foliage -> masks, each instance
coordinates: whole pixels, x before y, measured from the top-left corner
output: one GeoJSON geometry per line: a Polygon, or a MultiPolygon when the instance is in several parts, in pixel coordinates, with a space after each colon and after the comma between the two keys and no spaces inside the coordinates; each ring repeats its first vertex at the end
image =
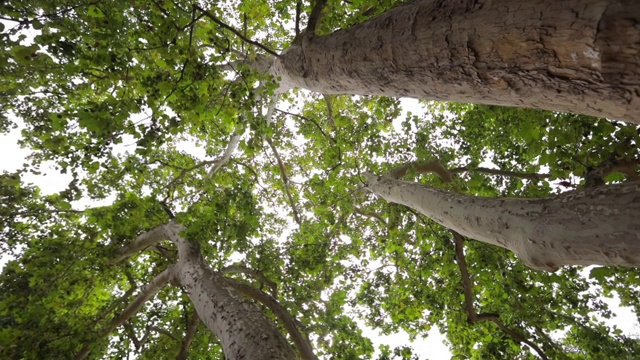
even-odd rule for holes
{"type": "MultiPolygon", "coordinates": [[[[304,326],[318,355],[328,359],[372,358],[375,348],[363,335],[356,317],[386,334],[402,330],[419,339],[435,325],[446,334],[454,359],[534,359],[531,352],[490,322],[468,323],[459,269],[450,232],[407,208],[378,200],[360,189],[361,171],[383,173],[407,162],[438,159],[449,169],[459,169],[454,186],[461,191],[484,196],[541,197],[562,189],[582,186],[588,173],[608,161],[638,161],[638,127],[582,116],[488,106],[424,103],[424,114],[404,114],[398,98],[326,96],[298,91],[282,95],[270,123],[264,117],[273,82],[237,60],[258,58],[262,50],[247,43],[182,0],[119,1],[36,0],[25,2],[9,0],[1,3],[0,80],[0,130],[22,129],[21,145],[33,151],[23,169],[0,176],[2,250],[14,255],[0,277],[0,357],[10,359],[71,358],[85,343],[94,343],[93,357],[125,358],[132,351],[141,359],[174,358],[194,308],[179,288],[167,287],[137,315],[106,338],[99,333],[131,300],[136,290],[177,259],[169,242],[119,265],[112,262],[118,249],[146,230],[167,222],[173,215],[187,228],[187,239],[198,242],[211,267],[218,270],[237,262],[259,271],[278,286],[278,300],[304,326]],[[22,179],[49,163],[72,179],[64,191],[50,195],[22,179]],[[241,144],[229,162],[210,178],[206,173],[234,133],[242,134],[241,144]],[[480,164],[488,159],[502,171],[550,174],[534,180],[483,173],[480,164]],[[109,204],[82,210],[80,200],[109,204]],[[221,70],[231,64],[236,71],[221,70]]],[[[636,269],[594,268],[587,277],[584,270],[570,266],[553,275],[530,270],[507,251],[468,240],[465,248],[478,312],[497,313],[503,322],[540,346],[551,359],[625,359],[640,351],[638,340],[606,326],[601,319],[614,316],[600,297],[618,294],[624,304],[640,311],[640,278],[636,269]]],[[[271,49],[284,49],[295,37],[296,2],[243,0],[234,2],[199,2],[216,17],[271,49]]],[[[319,32],[325,32],[359,23],[394,6],[390,1],[329,1],[319,32]]],[[[218,359],[222,353],[214,338],[201,324],[190,348],[190,359],[218,359]]],[[[417,355],[409,347],[379,348],[380,359],[410,359],[417,355]]],[[[434,186],[447,187],[434,174],[412,178],[434,186]]],[[[266,287],[260,280],[230,275],[256,287],[266,287]]],[[[604,181],[623,181],[620,173],[611,173],[604,181]]],[[[303,21],[312,4],[301,3],[303,21]]]]}

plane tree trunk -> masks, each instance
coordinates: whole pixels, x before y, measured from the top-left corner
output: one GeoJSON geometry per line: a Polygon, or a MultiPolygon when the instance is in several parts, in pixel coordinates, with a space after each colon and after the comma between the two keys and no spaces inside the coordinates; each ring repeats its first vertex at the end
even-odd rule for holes
{"type": "Polygon", "coordinates": [[[506,198],[484,198],[449,192],[420,184],[366,174],[368,190],[388,201],[410,207],[438,223],[463,235],[482,242],[506,248],[514,252],[524,263],[533,268],[552,271],[563,265],[611,265],[640,266],[640,182],[635,182],[591,188],[564,193],[552,197],[532,199],[506,198]]]}
{"type": "Polygon", "coordinates": [[[461,102],[523,107],[584,114],[640,123],[640,7],[635,0],[473,0],[445,1],[419,0],[391,10],[364,23],[324,36],[306,36],[275,59],[270,73],[281,78],[282,88],[300,87],[323,93],[398,96],[461,102]]]}
{"type": "Polygon", "coordinates": [[[181,237],[179,233],[183,228],[172,221],[164,227],[164,235],[178,247],[179,261],[175,268],[177,281],[188,294],[200,318],[210,331],[214,333],[221,343],[226,359],[233,360],[247,359],[274,360],[293,360],[297,359],[294,351],[280,332],[259,308],[233,288],[221,274],[213,271],[204,261],[197,245],[181,237]]]}

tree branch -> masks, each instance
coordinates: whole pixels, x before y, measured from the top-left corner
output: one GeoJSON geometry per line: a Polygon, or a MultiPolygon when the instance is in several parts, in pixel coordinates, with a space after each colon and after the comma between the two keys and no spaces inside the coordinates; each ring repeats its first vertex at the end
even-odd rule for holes
{"type": "Polygon", "coordinates": [[[520,178],[534,181],[544,179],[551,177],[551,174],[525,173],[501,170],[497,169],[485,168],[481,167],[475,168],[470,168],[466,167],[461,167],[455,168],[448,170],[452,173],[473,172],[478,172],[497,175],[520,178]]]}
{"type": "Polygon", "coordinates": [[[277,284],[269,279],[261,272],[238,264],[234,264],[226,267],[220,270],[221,274],[242,273],[248,275],[252,277],[257,280],[261,281],[267,285],[271,290],[271,294],[274,298],[278,298],[277,284]]]}
{"type": "Polygon", "coordinates": [[[407,175],[411,171],[419,174],[426,173],[434,173],[440,177],[444,182],[448,183],[453,181],[451,173],[437,160],[427,162],[423,161],[419,162],[414,162],[403,165],[391,171],[387,176],[395,179],[399,179],[407,175]]]}
{"type": "Polygon", "coordinates": [[[194,8],[198,10],[204,14],[210,19],[220,26],[230,31],[241,39],[245,42],[252,45],[256,46],[262,49],[268,53],[274,56],[278,56],[278,54],[274,51],[261,44],[246,37],[239,31],[232,27],[221,21],[216,17],[208,11],[204,9],[195,3],[193,4],[194,8]]]}
{"type": "Polygon", "coordinates": [[[481,321],[490,321],[497,325],[500,329],[512,338],[517,342],[526,344],[531,348],[544,360],[548,360],[548,358],[538,346],[517,332],[508,328],[499,318],[499,314],[493,314],[485,313],[477,314],[474,307],[473,300],[473,294],[472,290],[473,286],[466,263],[464,252],[464,237],[451,229],[454,240],[456,261],[460,269],[465,301],[465,307],[467,312],[469,324],[481,321]]]}
{"type": "Polygon", "coordinates": [[[337,144],[337,142],[334,138],[330,136],[325,133],[320,125],[314,120],[303,115],[293,113],[285,111],[286,110],[276,109],[278,111],[284,114],[286,114],[292,116],[297,117],[306,121],[308,121],[314,124],[322,134],[325,137],[329,139],[333,142],[337,144]]]}
{"type": "Polygon", "coordinates": [[[296,5],[295,24],[295,37],[298,37],[300,34],[300,18],[301,14],[302,2],[301,0],[297,0],[296,5]]]}
{"type": "Polygon", "coordinates": [[[140,340],[137,337],[132,326],[131,326],[129,322],[126,322],[124,325],[126,335],[133,343],[136,351],[139,351],[141,344],[140,340]]]}
{"type": "Polygon", "coordinates": [[[368,212],[356,207],[355,209],[354,207],[354,213],[357,214],[375,219],[382,223],[386,228],[387,224],[387,223],[382,216],[376,213],[368,212]]]}
{"type": "Polygon", "coordinates": [[[426,162],[422,161],[409,163],[401,166],[391,171],[388,176],[397,179],[399,179],[405,176],[411,171],[412,171],[418,174],[427,173],[434,173],[440,177],[445,182],[450,182],[453,180],[451,174],[455,174],[465,172],[479,172],[493,175],[497,175],[520,178],[530,180],[539,180],[551,177],[551,174],[525,173],[494,169],[481,167],[475,168],[470,168],[466,166],[449,169],[447,169],[437,160],[426,162]]]}
{"type": "Polygon", "coordinates": [[[318,360],[313,351],[313,349],[308,338],[299,330],[295,320],[283,306],[271,296],[257,289],[229,278],[226,278],[229,284],[240,293],[261,303],[271,310],[281,322],[291,337],[303,360],[318,360]]]}
{"type": "Polygon", "coordinates": [[[290,191],[290,183],[286,171],[285,167],[281,158],[276,148],[270,138],[264,138],[272,150],[277,161],[284,187],[284,191],[290,203],[294,217],[294,219],[298,225],[301,225],[301,220],[296,207],[294,199],[290,191]]]}
{"type": "Polygon", "coordinates": [[[166,239],[165,233],[165,229],[168,224],[163,224],[152,229],[140,235],[131,243],[123,247],[118,250],[116,259],[113,261],[116,263],[120,262],[133,255],[162,241],[166,239]]]}
{"type": "Polygon", "coordinates": [[[241,139],[241,135],[237,134],[238,130],[237,128],[232,135],[230,140],[225,150],[220,158],[214,161],[213,165],[208,173],[208,177],[210,178],[214,175],[216,171],[229,161],[233,153],[236,149],[241,139]]]}
{"type": "MultiPolygon", "coordinates": [[[[134,300],[115,318],[105,328],[100,331],[100,337],[106,336],[117,327],[123,324],[134,315],[138,312],[141,307],[151,298],[157,294],[162,288],[174,279],[175,275],[174,266],[170,264],[170,266],[154,278],[151,282],[140,288],[140,291],[134,300]]],[[[91,344],[87,343],[74,358],[77,360],[85,359],[91,350],[91,344]]]]}
{"type": "Polygon", "coordinates": [[[322,11],[328,0],[317,0],[313,8],[309,17],[306,32],[307,35],[314,35],[322,13],[322,11]]]}
{"type": "Polygon", "coordinates": [[[198,326],[200,322],[200,318],[194,308],[193,313],[189,320],[185,334],[180,350],[179,354],[177,355],[176,360],[186,360],[188,355],[188,351],[195,336],[197,332],[198,326]]]}
{"type": "Polygon", "coordinates": [[[329,95],[325,94],[322,94],[326,104],[327,110],[327,119],[330,125],[333,126],[335,125],[335,121],[334,121],[332,104],[329,95]]]}
{"type": "Polygon", "coordinates": [[[606,160],[599,165],[597,167],[586,172],[585,177],[585,187],[592,187],[602,185],[604,185],[604,178],[611,173],[621,173],[626,176],[627,181],[633,181],[640,180],[640,176],[637,171],[637,169],[640,164],[640,158],[627,160],[618,160],[614,159],[606,160]]]}
{"type": "Polygon", "coordinates": [[[148,340],[151,333],[154,332],[164,335],[172,339],[173,340],[177,341],[177,340],[173,334],[167,330],[156,326],[147,326],[147,327],[143,336],[138,342],[138,348],[140,348],[144,346],[148,340]]]}

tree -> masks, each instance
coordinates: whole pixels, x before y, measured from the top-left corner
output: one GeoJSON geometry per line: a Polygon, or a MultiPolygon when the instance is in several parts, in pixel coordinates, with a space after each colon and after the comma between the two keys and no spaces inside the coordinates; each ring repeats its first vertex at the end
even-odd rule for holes
{"type": "MultiPolygon", "coordinates": [[[[637,127],[574,115],[451,104],[429,109],[432,121],[409,115],[399,132],[392,123],[401,113],[399,100],[383,97],[345,97],[333,93],[407,95],[537,107],[635,120],[636,67],[626,66],[636,60],[635,7],[629,2],[561,2],[539,14],[536,1],[495,32],[507,44],[523,45],[511,29],[522,20],[533,30],[566,13],[553,7],[576,9],[578,33],[563,27],[544,38],[551,52],[525,51],[542,57],[525,63],[506,47],[486,48],[485,37],[461,39],[482,21],[495,18],[500,4],[471,7],[441,1],[436,8],[423,1],[395,8],[391,2],[330,4],[244,1],[230,4],[193,3],[188,1],[108,1],[77,3],[48,1],[2,3],[1,97],[4,132],[21,123],[23,134],[21,144],[34,151],[24,168],[2,175],[3,249],[16,257],[4,267],[0,283],[0,354],[8,358],[122,358],[133,352],[140,358],[230,358],[371,358],[374,349],[353,318],[355,313],[382,331],[404,330],[417,337],[435,325],[446,331],[453,353],[459,357],[530,358],[529,348],[544,358],[622,358],[637,351],[639,342],[590,318],[590,313],[612,316],[597,295],[618,293],[625,304],[639,308],[637,271],[597,267],[584,279],[575,267],[564,267],[559,275],[532,271],[505,249],[464,240],[459,233],[481,237],[481,232],[450,231],[407,207],[379,202],[362,191],[363,170],[403,177],[426,171],[421,183],[482,196],[541,197],[551,195],[550,180],[582,177],[586,187],[637,178],[637,127]],[[453,55],[473,53],[477,77],[466,81],[447,53],[434,54],[438,68],[402,68],[413,59],[402,52],[401,27],[415,24],[416,56],[424,60],[425,49],[446,40],[453,55]],[[70,177],[67,188],[50,195],[25,182],[25,176],[49,164],[70,177]],[[463,25],[453,34],[437,34],[420,21],[428,10],[439,16],[431,21],[463,25]],[[579,70],[566,64],[566,39],[579,34],[597,39],[576,42],[579,70]],[[587,60],[586,42],[601,48],[600,72],[587,60]],[[383,56],[364,65],[340,54],[349,39],[349,56],[383,56]],[[285,93],[293,85],[322,91],[324,95],[285,93]],[[477,166],[491,151],[498,170],[477,166]],[[571,71],[596,77],[577,87],[571,71]],[[484,68],[480,62],[497,55],[511,58],[484,68]],[[82,209],[80,199],[102,200],[104,204],[82,209]],[[548,335],[556,329],[568,330],[561,340],[548,335]],[[380,35],[377,42],[359,38],[366,32],[380,35]],[[300,31],[306,13],[308,32],[300,31]],[[279,57],[271,48],[287,48],[279,57]],[[393,89],[398,84],[419,90],[393,89]]],[[[411,358],[411,349],[382,347],[379,358],[411,358]]],[[[548,269],[565,263],[557,259],[534,261],[525,257],[528,264],[548,269]]],[[[594,188],[602,192],[629,185],[594,188]]],[[[630,201],[627,210],[637,211],[637,201],[630,201]]]]}

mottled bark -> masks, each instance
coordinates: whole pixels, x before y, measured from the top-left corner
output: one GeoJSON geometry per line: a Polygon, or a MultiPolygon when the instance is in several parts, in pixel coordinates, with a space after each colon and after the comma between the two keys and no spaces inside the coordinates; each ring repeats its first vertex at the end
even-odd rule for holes
{"type": "Polygon", "coordinates": [[[640,182],[627,183],[573,191],[550,197],[535,199],[503,198],[485,198],[453,193],[420,184],[367,174],[368,188],[374,193],[390,202],[406,205],[416,210],[440,224],[470,238],[511,250],[527,265],[537,269],[552,271],[563,265],[613,265],[640,266],[640,182]]]}
{"type": "Polygon", "coordinates": [[[229,284],[222,274],[213,271],[204,261],[197,245],[182,238],[179,234],[183,227],[173,222],[165,227],[166,237],[172,241],[178,247],[179,261],[176,267],[176,275],[179,283],[188,294],[200,318],[210,331],[214,333],[221,343],[226,359],[233,360],[245,359],[276,360],[296,359],[295,353],[284,337],[260,309],[252,302],[248,300],[229,284]]]}
{"type": "Polygon", "coordinates": [[[636,0],[472,0],[446,1],[420,0],[391,10],[367,22],[324,36],[306,36],[275,59],[270,71],[281,78],[281,88],[300,87],[323,93],[400,96],[428,99],[525,107],[584,114],[636,122],[640,122],[640,8],[636,0]]]}

